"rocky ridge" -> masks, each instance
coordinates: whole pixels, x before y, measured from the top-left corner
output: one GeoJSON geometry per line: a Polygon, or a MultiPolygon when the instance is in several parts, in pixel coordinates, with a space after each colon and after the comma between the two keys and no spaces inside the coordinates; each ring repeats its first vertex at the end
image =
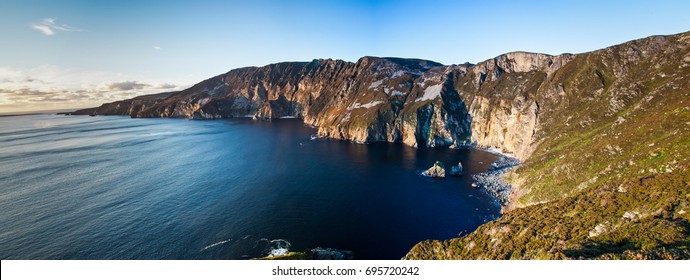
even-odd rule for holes
{"type": "MultiPolygon", "coordinates": [[[[201,82],[184,91],[146,96],[105,104],[97,108],[79,110],[72,114],[105,115],[127,115],[138,118],[165,117],[204,119],[251,117],[258,119],[274,119],[288,117],[302,118],[305,123],[318,127],[320,136],[360,142],[401,142],[414,147],[455,146],[472,145],[499,148],[522,157],[527,157],[532,149],[530,140],[537,124],[538,107],[533,101],[479,95],[487,83],[498,81],[503,74],[535,71],[550,74],[570,59],[572,55],[553,56],[527,53],[510,53],[475,65],[467,64],[446,66],[430,61],[414,59],[363,57],[355,63],[338,60],[324,59],[307,62],[287,62],[258,67],[240,68],[201,82]],[[471,81],[471,85],[458,91],[458,81],[471,81]],[[496,102],[510,110],[494,110],[496,102]]],[[[517,93],[533,90],[517,83],[511,89],[517,93]]]]}
{"type": "MultiPolygon", "coordinates": [[[[201,82],[183,91],[144,96],[105,104],[99,107],[77,111],[73,114],[100,115],[128,115],[134,117],[170,117],[200,119],[251,117],[257,119],[300,118],[307,124],[318,127],[319,136],[365,143],[372,142],[400,142],[413,147],[460,146],[470,145],[496,149],[514,156],[526,164],[508,174],[514,188],[511,207],[519,207],[561,198],[590,185],[588,177],[568,176],[574,166],[569,161],[584,165],[586,161],[567,150],[586,149],[592,138],[602,142],[605,129],[635,126],[629,119],[662,100],[687,95],[687,71],[690,59],[687,52],[689,33],[668,36],[654,36],[587,53],[552,55],[521,52],[507,53],[476,64],[444,65],[427,60],[394,58],[364,57],[353,63],[340,60],[322,59],[305,62],[287,62],[258,67],[239,68],[201,82]],[[665,96],[660,92],[673,92],[665,96]]],[[[587,171],[594,177],[608,167],[597,166],[587,171]]]]}

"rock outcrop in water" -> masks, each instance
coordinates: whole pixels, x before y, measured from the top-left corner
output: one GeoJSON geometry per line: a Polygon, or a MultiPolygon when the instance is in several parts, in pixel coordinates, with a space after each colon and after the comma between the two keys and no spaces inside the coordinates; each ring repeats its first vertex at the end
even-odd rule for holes
{"type": "Polygon", "coordinates": [[[421,174],[424,176],[436,178],[444,178],[446,174],[445,173],[445,168],[442,162],[436,161],[433,166],[428,169],[421,174]]]}
{"type": "Polygon", "coordinates": [[[457,162],[459,163],[455,166],[453,166],[452,165],[450,174],[455,176],[459,176],[463,174],[463,169],[462,164],[461,162],[457,162]]]}

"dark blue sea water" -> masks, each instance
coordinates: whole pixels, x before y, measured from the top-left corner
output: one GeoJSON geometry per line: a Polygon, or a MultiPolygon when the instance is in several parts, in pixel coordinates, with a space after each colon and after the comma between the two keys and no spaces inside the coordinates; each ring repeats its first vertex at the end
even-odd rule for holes
{"type": "Polygon", "coordinates": [[[125,117],[105,117],[33,115],[27,116],[0,117],[0,259],[242,259],[265,256],[281,240],[289,242],[291,251],[300,251],[318,247],[352,251],[356,259],[399,259],[417,242],[427,239],[449,239],[498,216],[500,209],[489,196],[470,186],[470,175],[486,170],[498,156],[486,152],[469,149],[454,150],[445,148],[415,149],[398,144],[378,144],[364,145],[325,139],[309,140],[314,131],[297,120],[257,121],[243,120],[194,121],[177,119],[132,119],[125,117]],[[420,171],[431,166],[437,159],[449,165],[462,161],[466,174],[459,178],[433,179],[420,176],[420,171]]]}

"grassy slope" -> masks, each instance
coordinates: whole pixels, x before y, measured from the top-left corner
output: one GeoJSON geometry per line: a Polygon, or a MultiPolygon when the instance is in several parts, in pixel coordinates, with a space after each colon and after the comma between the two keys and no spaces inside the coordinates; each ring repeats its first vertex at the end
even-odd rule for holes
{"type": "Polygon", "coordinates": [[[581,192],[569,198],[514,210],[507,213],[498,220],[485,224],[469,235],[447,241],[425,241],[416,245],[406,257],[413,259],[578,259],[584,258],[617,259],[690,259],[690,172],[690,162],[685,161],[676,171],[628,181],[613,182],[581,192]],[[597,236],[596,227],[602,232],[597,236]]]}
{"type": "Polygon", "coordinates": [[[683,61],[690,50],[687,43],[679,42],[680,36],[668,37],[668,45],[655,49],[649,39],[628,43],[592,53],[580,55],[557,72],[549,82],[543,86],[537,99],[543,109],[541,120],[540,143],[531,158],[515,172],[520,180],[530,183],[518,201],[519,204],[526,205],[558,199],[572,195],[590,186],[621,178],[629,178],[663,172],[689,156],[690,90],[690,63],[683,61]],[[547,90],[561,87],[563,96],[554,97],[547,90]],[[630,50],[645,50],[647,53],[631,59],[630,50]]]}
{"type": "Polygon", "coordinates": [[[687,170],[690,157],[690,32],[673,36],[648,38],[577,56],[543,83],[535,98],[540,106],[540,129],[536,137],[538,145],[531,157],[509,177],[520,187],[517,204],[525,207],[509,212],[498,220],[482,226],[467,236],[444,242],[428,241],[419,244],[408,254],[409,258],[471,259],[538,258],[690,258],[688,247],[690,239],[688,198],[690,176],[687,170]],[[626,213],[640,212],[645,217],[635,221],[621,217],[626,213]],[[598,226],[609,231],[594,238],[588,234],[598,226]],[[628,190],[624,193],[616,192],[619,186],[628,190]]]}

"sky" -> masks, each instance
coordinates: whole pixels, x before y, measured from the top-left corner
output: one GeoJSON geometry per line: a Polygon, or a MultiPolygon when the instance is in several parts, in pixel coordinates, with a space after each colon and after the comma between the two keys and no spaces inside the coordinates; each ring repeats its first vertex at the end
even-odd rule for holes
{"type": "Polygon", "coordinates": [[[475,63],[512,51],[525,51],[552,54],[586,52],[652,35],[665,35],[690,31],[690,1],[567,1],[299,1],[69,1],[1,0],[0,8],[0,113],[89,107],[138,95],[183,89],[203,80],[239,67],[258,66],[285,61],[309,61],[316,58],[329,58],[355,61],[365,55],[430,59],[445,64],[475,63]]]}

